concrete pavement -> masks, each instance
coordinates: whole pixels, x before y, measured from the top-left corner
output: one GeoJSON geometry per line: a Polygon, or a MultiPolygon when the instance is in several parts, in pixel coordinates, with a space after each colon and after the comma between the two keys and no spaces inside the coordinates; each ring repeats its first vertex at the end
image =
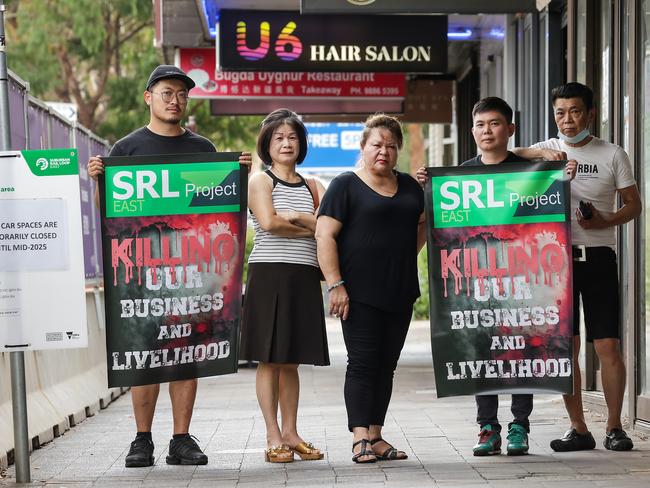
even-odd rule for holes
{"type": "MultiPolygon", "coordinates": [[[[568,429],[568,421],[559,396],[540,395],[535,397],[535,408],[531,418],[530,455],[522,457],[473,457],[471,449],[477,438],[473,397],[435,399],[429,340],[428,322],[413,322],[396,375],[393,397],[383,436],[410,456],[408,460],[355,466],[350,460],[351,436],[347,431],[342,389],[345,366],[345,351],[338,323],[328,323],[332,367],[301,367],[301,405],[299,413],[299,429],[302,436],[326,452],[323,461],[299,461],[283,465],[264,463],[263,456],[265,441],[264,425],[255,396],[255,370],[242,369],[238,374],[201,380],[191,430],[209,457],[208,466],[167,466],[165,458],[172,427],[169,398],[163,386],[153,429],[156,463],[152,468],[124,468],[124,458],[135,433],[129,395],[124,396],[99,413],[33,453],[31,459],[33,486],[62,487],[156,487],[326,487],[336,485],[414,487],[555,487],[650,487],[650,439],[641,432],[630,433],[636,449],[625,454],[607,451],[602,447],[604,420],[599,415],[588,413],[589,424],[598,444],[595,451],[556,454],[549,447],[549,441],[568,429]]],[[[12,467],[0,476],[0,486],[14,486],[14,472],[12,467]]],[[[510,419],[508,396],[503,396],[501,411],[504,426],[510,419]]]]}

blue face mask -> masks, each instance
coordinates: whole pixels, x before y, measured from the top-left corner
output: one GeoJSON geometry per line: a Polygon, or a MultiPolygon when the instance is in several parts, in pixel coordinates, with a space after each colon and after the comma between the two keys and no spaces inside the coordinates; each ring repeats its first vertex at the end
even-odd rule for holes
{"type": "Polygon", "coordinates": [[[586,128],[576,135],[572,137],[566,136],[559,131],[558,132],[558,138],[568,143],[573,144],[577,144],[581,142],[590,136],[590,131],[586,128]]]}

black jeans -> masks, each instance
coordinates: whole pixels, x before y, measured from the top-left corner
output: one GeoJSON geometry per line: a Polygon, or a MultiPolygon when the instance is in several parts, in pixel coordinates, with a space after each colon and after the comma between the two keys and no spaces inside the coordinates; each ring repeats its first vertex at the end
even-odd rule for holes
{"type": "MultiPolygon", "coordinates": [[[[481,428],[489,423],[497,433],[501,431],[501,426],[497,418],[498,410],[498,395],[476,395],[477,411],[477,420],[481,428]]],[[[533,408],[533,395],[529,394],[512,394],[511,410],[513,417],[513,423],[521,425],[528,431],[530,430],[529,417],[533,408]]]]}
{"type": "Polygon", "coordinates": [[[348,363],[344,389],[344,393],[350,432],[355,427],[368,427],[372,425],[383,425],[392,392],[393,376],[408,330],[412,313],[412,306],[398,312],[390,312],[357,302],[351,302],[349,318],[342,322],[343,334],[348,354],[348,363]]]}

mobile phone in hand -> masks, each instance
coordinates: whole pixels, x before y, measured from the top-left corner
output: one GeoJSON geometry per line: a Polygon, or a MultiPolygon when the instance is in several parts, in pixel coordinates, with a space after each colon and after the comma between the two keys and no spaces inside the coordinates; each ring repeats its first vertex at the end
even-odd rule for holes
{"type": "Polygon", "coordinates": [[[590,204],[581,200],[579,203],[579,210],[582,216],[585,220],[588,220],[592,218],[593,214],[592,209],[590,204]]]}

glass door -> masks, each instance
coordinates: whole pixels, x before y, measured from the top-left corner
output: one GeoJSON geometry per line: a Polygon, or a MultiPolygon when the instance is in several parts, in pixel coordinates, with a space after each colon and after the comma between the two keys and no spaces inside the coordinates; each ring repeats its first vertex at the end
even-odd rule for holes
{"type": "Polygon", "coordinates": [[[640,271],[644,278],[645,292],[642,305],[644,313],[638,325],[637,364],[637,407],[636,418],[650,422],[650,301],[648,297],[650,293],[650,249],[648,245],[650,241],[650,210],[647,205],[650,200],[650,184],[646,181],[650,174],[650,26],[650,0],[642,0],[639,15],[639,22],[641,42],[640,62],[638,66],[640,99],[639,104],[639,158],[642,175],[639,181],[642,198],[645,203],[641,220],[641,248],[644,261],[640,271]]]}

